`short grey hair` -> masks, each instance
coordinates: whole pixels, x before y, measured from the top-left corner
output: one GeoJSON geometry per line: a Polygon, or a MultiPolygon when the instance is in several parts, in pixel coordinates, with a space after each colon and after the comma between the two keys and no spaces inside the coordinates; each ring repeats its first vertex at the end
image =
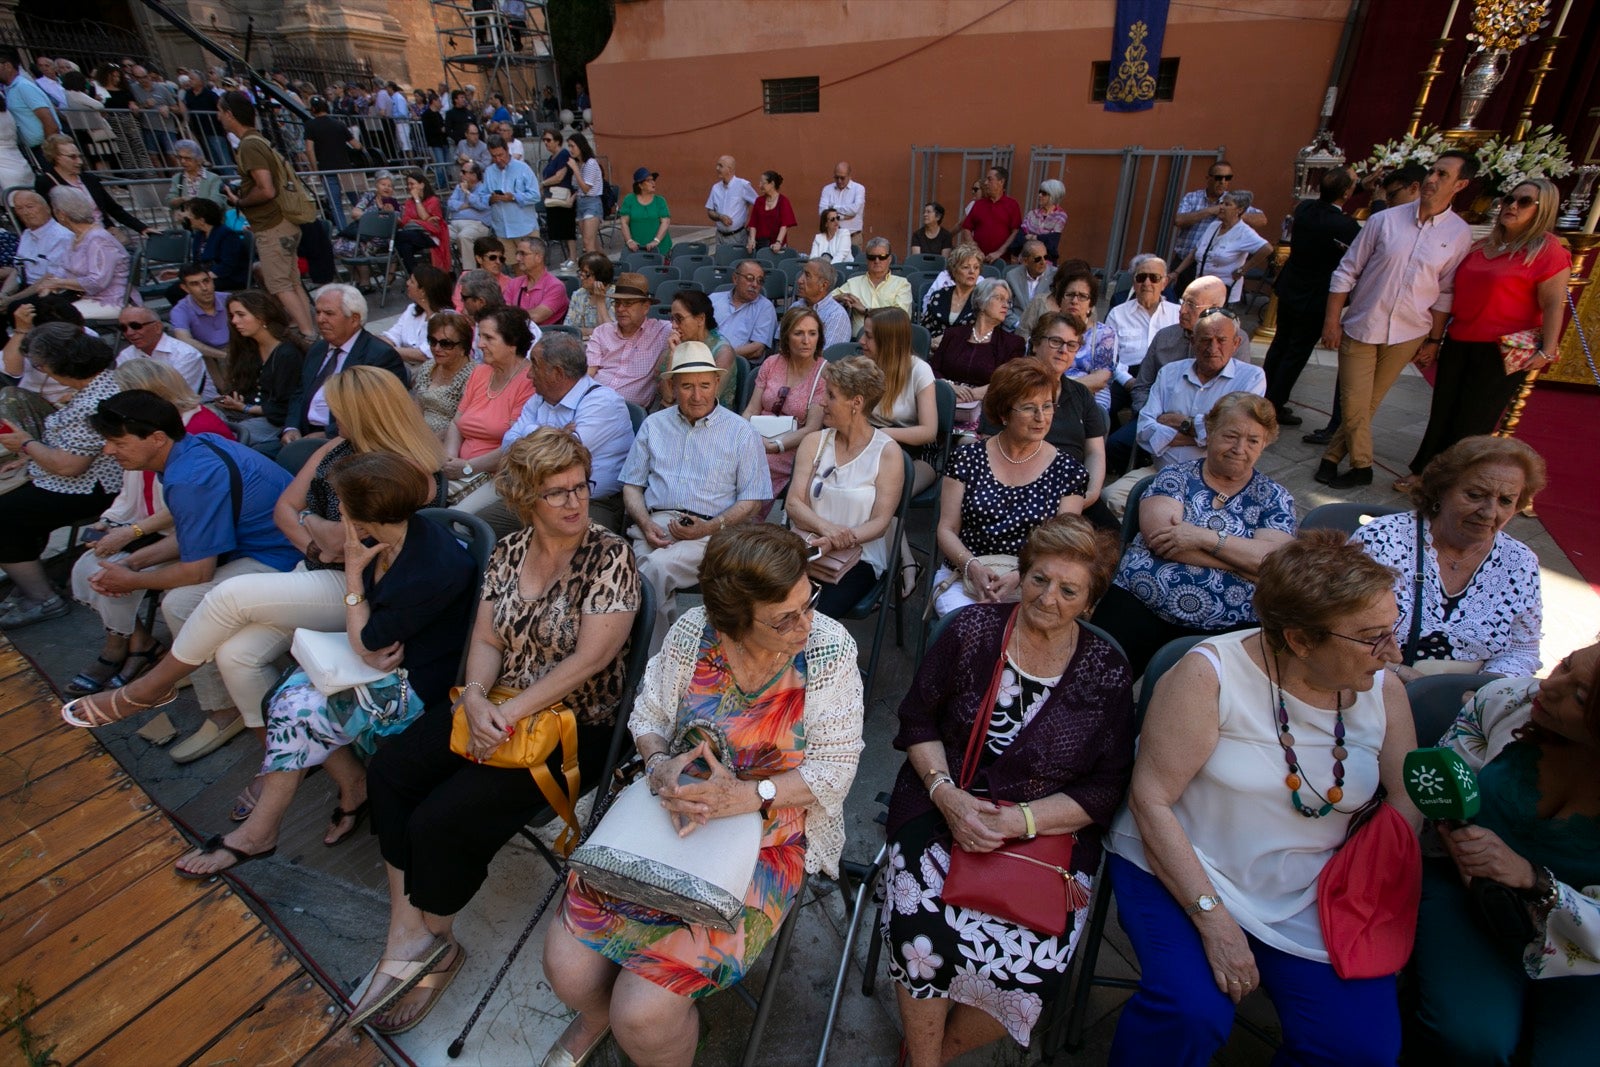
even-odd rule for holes
{"type": "Polygon", "coordinates": [[[976,283],[971,300],[971,305],[976,311],[982,310],[991,299],[999,292],[1004,291],[1009,292],[1009,286],[1004,280],[990,277],[983,277],[976,283]]]}
{"type": "Polygon", "coordinates": [[[767,267],[760,260],[752,258],[746,258],[736,262],[733,269],[735,274],[744,266],[749,265],[753,265],[762,271],[763,279],[768,272],[767,267]]]}
{"type": "Polygon", "coordinates": [[[869,238],[864,247],[866,251],[870,251],[876,248],[881,248],[892,253],[892,245],[888,238],[880,236],[869,238]]]}
{"type": "Polygon", "coordinates": [[[373,175],[373,181],[375,185],[379,181],[386,179],[393,181],[395,177],[394,173],[387,169],[379,169],[373,175]]]}
{"type": "Polygon", "coordinates": [[[10,203],[13,209],[21,202],[25,200],[36,201],[48,209],[50,205],[48,201],[31,188],[15,189],[11,194],[10,203]]]}
{"type": "Polygon", "coordinates": [[[1021,251],[1025,253],[1030,249],[1036,249],[1042,253],[1048,252],[1044,242],[1036,238],[1028,238],[1022,245],[1021,251]]]}
{"type": "Polygon", "coordinates": [[[1047,179],[1040,184],[1039,189],[1047,195],[1053,204],[1059,204],[1065,193],[1065,185],[1057,179],[1047,179]]]}
{"type": "Polygon", "coordinates": [[[94,222],[96,218],[96,206],[89,194],[73,186],[58,186],[50,191],[50,203],[52,210],[77,223],[94,222]]]}
{"type": "Polygon", "coordinates": [[[173,154],[177,155],[186,153],[195,157],[204,164],[206,162],[206,158],[200,145],[196,141],[189,139],[179,139],[173,145],[173,154]]]}
{"type": "Polygon", "coordinates": [[[831,290],[837,282],[837,273],[831,261],[825,257],[818,257],[807,260],[805,268],[816,267],[819,276],[831,290]]]}
{"type": "Polygon", "coordinates": [[[358,316],[364,324],[368,319],[368,305],[365,297],[356,286],[343,283],[331,283],[320,288],[314,292],[314,302],[320,301],[325,295],[338,295],[341,308],[346,315],[358,316]]]}
{"type": "Polygon", "coordinates": [[[581,339],[563,331],[548,331],[543,334],[538,346],[541,357],[546,363],[566,377],[574,381],[580,380],[588,374],[588,367],[585,345],[581,339]]]}
{"type": "Polygon", "coordinates": [[[1246,190],[1230,190],[1223,193],[1223,197],[1228,199],[1238,206],[1242,214],[1251,210],[1253,203],[1253,192],[1246,190]]]}
{"type": "Polygon", "coordinates": [[[473,298],[482,301],[487,308],[504,304],[504,295],[499,283],[488,271],[478,269],[465,272],[461,277],[459,288],[462,299],[473,298]]]}
{"type": "Polygon", "coordinates": [[[1160,255],[1152,253],[1141,253],[1134,256],[1130,264],[1130,270],[1133,274],[1137,274],[1142,267],[1151,262],[1159,262],[1166,266],[1166,262],[1160,255]]]}
{"type": "Polygon", "coordinates": [[[543,258],[547,257],[547,244],[541,237],[533,235],[516,238],[516,244],[528,246],[531,251],[543,258]]]}

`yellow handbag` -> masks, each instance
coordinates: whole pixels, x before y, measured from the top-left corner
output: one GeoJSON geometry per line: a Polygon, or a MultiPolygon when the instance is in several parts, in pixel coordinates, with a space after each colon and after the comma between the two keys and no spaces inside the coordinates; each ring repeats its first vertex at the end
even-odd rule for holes
{"type": "MultiPolygon", "coordinates": [[[[558,702],[518,721],[511,735],[480,762],[491,767],[527,769],[547,802],[567,826],[554,845],[561,856],[566,857],[576,844],[580,832],[574,809],[580,793],[576,716],[564,703],[558,702]],[[560,746],[561,765],[566,788],[556,781],[546,765],[548,758],[560,746]]],[[[463,700],[466,687],[453,687],[450,692],[453,708],[450,748],[452,752],[470,759],[471,731],[463,700]]],[[[494,686],[486,696],[497,707],[519,695],[519,691],[504,686],[494,686]]]]}

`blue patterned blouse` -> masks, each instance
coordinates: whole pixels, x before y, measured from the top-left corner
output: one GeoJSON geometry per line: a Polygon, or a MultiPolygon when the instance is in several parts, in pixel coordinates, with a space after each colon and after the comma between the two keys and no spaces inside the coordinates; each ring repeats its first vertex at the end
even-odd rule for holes
{"type": "MultiPolygon", "coordinates": [[[[1153,555],[1141,534],[1135,537],[1122,558],[1114,583],[1133,594],[1159,617],[1173,624],[1220,632],[1257,622],[1252,603],[1254,583],[1227,570],[1173,562],[1153,555]]],[[[1165,467],[1150,485],[1148,494],[1172,497],[1183,504],[1183,521],[1207,529],[1225,531],[1231,537],[1249,537],[1259,530],[1278,530],[1294,536],[1297,526],[1292,495],[1285,488],[1256,470],[1244,488],[1226,499],[1201,478],[1202,459],[1165,467]]]]}

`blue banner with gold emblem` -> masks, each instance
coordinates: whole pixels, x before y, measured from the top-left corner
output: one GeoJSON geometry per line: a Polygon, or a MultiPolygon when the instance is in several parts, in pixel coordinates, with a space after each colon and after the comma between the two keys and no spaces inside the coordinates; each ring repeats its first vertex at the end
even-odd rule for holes
{"type": "Polygon", "coordinates": [[[1114,28],[1113,48],[1104,107],[1107,111],[1132,112],[1151,109],[1156,101],[1157,80],[1169,0],[1118,0],[1114,28]]]}

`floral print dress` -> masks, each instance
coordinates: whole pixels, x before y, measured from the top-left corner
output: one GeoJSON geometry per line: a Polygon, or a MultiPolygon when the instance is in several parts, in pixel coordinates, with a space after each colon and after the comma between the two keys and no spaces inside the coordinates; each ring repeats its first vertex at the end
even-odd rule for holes
{"type": "MultiPolygon", "coordinates": [[[[593,891],[575,874],[569,877],[564,918],[567,929],[582,943],[617,964],[678,995],[697,999],[739,982],[774,936],[803,884],[805,873],[805,808],[774,808],[765,822],[756,869],[745,899],[744,915],[738,931],[731,933],[689,924],[673,916],[593,891]]],[[[732,773],[746,779],[771,777],[798,767],[804,761],[806,741],[803,715],[806,695],[806,655],[802,651],[760,690],[747,694],[737,686],[715,630],[708,624],[701,635],[700,653],[689,685],[678,704],[677,726],[680,731],[691,721],[710,722],[723,731],[734,754],[732,773]]]]}

